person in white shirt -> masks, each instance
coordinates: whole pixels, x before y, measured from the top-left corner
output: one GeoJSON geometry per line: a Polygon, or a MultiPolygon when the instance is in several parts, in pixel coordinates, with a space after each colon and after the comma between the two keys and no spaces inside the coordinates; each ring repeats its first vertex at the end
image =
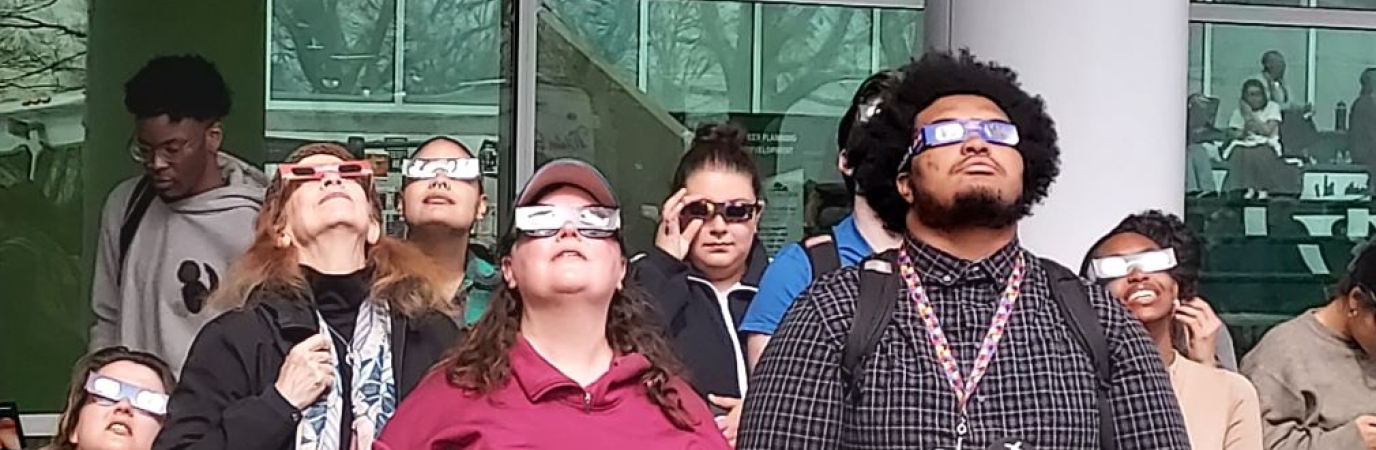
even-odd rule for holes
{"type": "Polygon", "coordinates": [[[1229,170],[1223,186],[1226,191],[1242,190],[1246,199],[1266,199],[1270,192],[1281,188],[1285,176],[1285,164],[1281,159],[1281,149],[1279,130],[1282,118],[1280,104],[1270,101],[1263,83],[1254,79],[1244,81],[1238,108],[1233,113],[1228,124],[1231,141],[1223,152],[1223,158],[1227,161],[1229,170]]]}

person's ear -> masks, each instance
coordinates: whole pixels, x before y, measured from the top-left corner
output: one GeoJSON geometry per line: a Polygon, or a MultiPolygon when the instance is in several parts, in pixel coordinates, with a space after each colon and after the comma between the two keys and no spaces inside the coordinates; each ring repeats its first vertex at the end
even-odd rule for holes
{"type": "Polygon", "coordinates": [[[370,245],[376,245],[382,236],[382,226],[377,220],[369,220],[369,227],[367,233],[367,243],[370,245]]]}
{"type": "Polygon", "coordinates": [[[837,162],[837,169],[843,176],[848,177],[852,176],[854,172],[854,168],[848,163],[848,152],[843,149],[838,153],[837,162]]]}
{"type": "Polygon", "coordinates": [[[627,266],[627,259],[623,258],[619,258],[616,266],[613,270],[617,277],[617,282],[616,289],[619,291],[624,289],[624,281],[626,277],[627,266]]]}
{"type": "Polygon", "coordinates": [[[480,194],[477,202],[474,221],[477,222],[482,221],[485,217],[488,211],[489,206],[488,203],[488,198],[486,193],[480,194]]]}
{"type": "Polygon", "coordinates": [[[1360,288],[1355,287],[1346,294],[1346,308],[1348,317],[1354,316],[1362,309],[1365,302],[1364,295],[1360,288]]]}
{"type": "Polygon", "coordinates": [[[281,248],[288,248],[292,245],[294,240],[292,234],[284,228],[281,228],[277,233],[276,247],[281,248]]]}
{"type": "Polygon", "coordinates": [[[215,120],[207,127],[205,137],[207,148],[214,152],[219,151],[222,145],[223,137],[223,130],[221,121],[215,120]]]}
{"type": "Polygon", "coordinates": [[[511,290],[517,289],[517,283],[512,274],[512,263],[510,255],[502,258],[500,263],[501,269],[501,273],[507,288],[511,290]]]}
{"type": "Polygon", "coordinates": [[[900,195],[907,203],[912,204],[914,201],[914,194],[909,182],[911,177],[909,171],[900,171],[895,181],[897,190],[900,195]]]}

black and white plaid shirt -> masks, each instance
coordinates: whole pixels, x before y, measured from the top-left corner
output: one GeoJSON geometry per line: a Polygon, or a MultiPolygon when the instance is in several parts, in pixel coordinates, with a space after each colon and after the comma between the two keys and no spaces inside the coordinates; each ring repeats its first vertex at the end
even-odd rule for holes
{"type": "MultiPolygon", "coordinates": [[[[957,402],[905,287],[899,290],[903,299],[873,354],[863,358],[856,382],[861,396],[853,405],[847,401],[847,385],[842,376],[841,355],[853,319],[859,288],[859,268],[853,267],[829,274],[810,286],[790,308],[752,376],[740,430],[739,449],[951,449],[956,445],[957,402]]],[[[1037,258],[1027,254],[1027,277],[996,355],[968,405],[970,432],[962,447],[982,450],[1001,437],[1021,438],[1037,449],[1091,449],[1098,446],[1097,379],[1091,358],[1075,340],[1069,324],[1050,294],[1051,281],[1037,258]]],[[[1104,326],[1112,363],[1111,401],[1119,450],[1186,450],[1190,448],[1181,414],[1160,355],[1140,324],[1102,288],[1093,287],[1089,296],[1104,326]]],[[[965,261],[920,243],[907,244],[932,304],[964,374],[968,376],[1020,247],[1016,240],[989,258],[976,262],[965,261]]]]}

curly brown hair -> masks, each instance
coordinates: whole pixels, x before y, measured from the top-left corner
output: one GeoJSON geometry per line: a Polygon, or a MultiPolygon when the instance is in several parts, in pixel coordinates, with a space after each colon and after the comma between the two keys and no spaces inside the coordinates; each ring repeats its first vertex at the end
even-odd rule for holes
{"type": "Polygon", "coordinates": [[[65,406],[58,420],[57,432],[52,441],[44,450],[75,450],[76,446],[71,443],[72,436],[76,433],[81,409],[87,403],[89,395],[84,388],[88,375],[110,364],[121,361],[129,361],[145,367],[156,373],[163,385],[163,392],[170,394],[176,386],[175,376],[166,362],[151,353],[131,350],[123,346],[114,346],[97,350],[83,357],[74,365],[65,406]]]}
{"type": "MultiPolygon", "coordinates": [[[[632,280],[626,279],[611,300],[607,318],[606,339],[617,354],[639,353],[649,360],[651,367],[640,377],[649,398],[677,428],[688,431],[693,429],[694,423],[684,407],[679,392],[670,384],[676,375],[682,373],[681,365],[666,342],[644,293],[632,286],[632,280]]],[[[448,381],[454,386],[481,394],[487,394],[505,385],[511,377],[509,353],[516,342],[523,311],[522,301],[519,292],[509,289],[503,284],[494,291],[488,312],[475,324],[461,345],[455,349],[438,365],[446,371],[448,381]]]]}
{"type": "MultiPolygon", "coordinates": [[[[279,293],[285,298],[304,298],[300,294],[309,290],[299,263],[297,250],[292,246],[281,246],[279,239],[287,225],[287,203],[299,184],[286,181],[274,173],[274,181],[267,191],[263,207],[256,220],[253,243],[245,254],[234,264],[224,284],[211,295],[210,304],[219,308],[230,309],[243,306],[255,291],[279,293]]],[[[453,315],[455,306],[440,288],[442,277],[424,254],[407,242],[386,236],[366,248],[368,265],[374,269],[370,298],[386,301],[393,310],[407,317],[414,317],[433,311],[453,315]]],[[[292,152],[285,162],[294,163],[314,155],[330,155],[345,161],[358,160],[344,147],[336,143],[321,142],[304,144],[292,152]]],[[[382,227],[381,206],[373,183],[364,181],[363,186],[371,208],[370,219],[382,227]]]]}

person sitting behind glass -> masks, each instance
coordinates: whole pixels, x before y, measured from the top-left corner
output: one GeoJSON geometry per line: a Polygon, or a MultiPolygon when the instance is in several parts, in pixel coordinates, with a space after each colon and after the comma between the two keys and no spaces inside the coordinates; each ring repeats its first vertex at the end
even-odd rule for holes
{"type": "Polygon", "coordinates": [[[1376,247],[1368,246],[1359,253],[1337,285],[1327,304],[1307,311],[1272,328],[1242,360],[1241,371],[1250,378],[1258,390],[1263,421],[1265,448],[1273,450],[1328,449],[1376,449],[1376,386],[1372,382],[1376,377],[1376,295],[1376,247]]]}
{"type": "Polygon", "coordinates": [[[1194,233],[1177,217],[1156,210],[1128,216],[1093,246],[1082,270],[1082,275],[1104,285],[1141,321],[1160,350],[1161,356],[1169,371],[1173,388],[1180,403],[1194,450],[1256,450],[1261,448],[1262,436],[1257,394],[1251,384],[1241,375],[1215,367],[1215,350],[1219,331],[1227,329],[1206,302],[1194,296],[1198,287],[1200,256],[1194,233]]]}
{"type": "Polygon", "coordinates": [[[499,282],[496,267],[472,250],[470,240],[474,224],[482,220],[488,209],[487,197],[483,190],[479,160],[462,143],[446,137],[435,137],[420,144],[410,160],[403,164],[404,182],[401,193],[400,211],[406,222],[407,238],[426,254],[443,273],[445,282],[443,291],[449,293],[463,313],[462,324],[467,327],[477,321],[486,310],[491,292],[499,282]]]}
{"type": "Polygon", "coordinates": [[[1268,100],[1266,90],[1261,82],[1254,79],[1249,79],[1244,82],[1238,106],[1229,120],[1229,137],[1233,139],[1224,150],[1223,157],[1228,162],[1228,171],[1224,188],[1229,191],[1242,190],[1245,198],[1266,199],[1270,192],[1284,188],[1283,180],[1288,176],[1285,172],[1285,165],[1281,158],[1281,146],[1279,136],[1280,123],[1282,119],[1280,105],[1268,100]]]}
{"type": "Polygon", "coordinates": [[[404,397],[459,336],[450,299],[439,290],[439,277],[425,256],[406,242],[383,236],[380,203],[371,179],[371,166],[335,143],[308,143],[295,150],[279,168],[255,227],[253,245],[242,257],[210,301],[230,311],[211,321],[194,340],[179,386],[172,394],[169,421],[154,446],[160,450],[255,449],[334,450],[367,449],[404,397]]]}
{"type": "Polygon", "coordinates": [[[1213,173],[1213,161],[1218,160],[1217,153],[1221,132],[1214,127],[1214,117],[1216,109],[1216,100],[1197,93],[1189,95],[1187,102],[1186,191],[1187,195],[1203,196],[1217,193],[1217,188],[1213,173]]]}
{"type": "Polygon", "coordinates": [[[121,345],[97,350],[80,359],[75,365],[64,409],[58,419],[57,432],[52,441],[44,450],[149,450],[162,427],[167,413],[168,393],[175,388],[176,378],[168,364],[153,354],[131,350],[121,345]]]}
{"type": "Polygon", "coordinates": [[[621,207],[604,177],[592,166],[574,159],[556,159],[545,164],[533,174],[515,201],[514,227],[498,245],[504,284],[494,291],[491,309],[469,331],[463,343],[429,375],[399,409],[374,450],[449,449],[729,449],[704,402],[680,376],[675,356],[663,337],[644,294],[626,283],[627,260],[620,235],[621,207]]]}

